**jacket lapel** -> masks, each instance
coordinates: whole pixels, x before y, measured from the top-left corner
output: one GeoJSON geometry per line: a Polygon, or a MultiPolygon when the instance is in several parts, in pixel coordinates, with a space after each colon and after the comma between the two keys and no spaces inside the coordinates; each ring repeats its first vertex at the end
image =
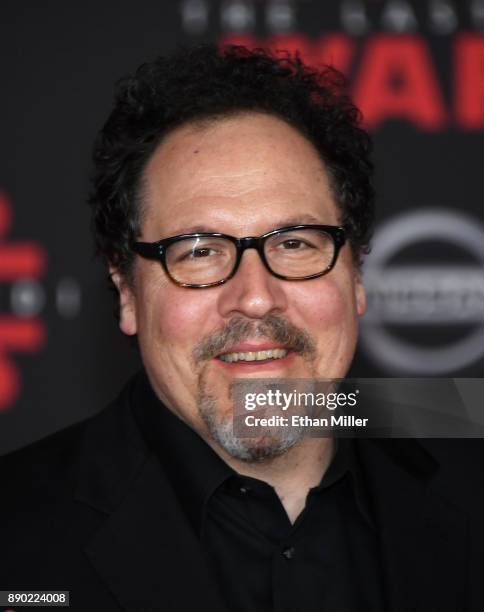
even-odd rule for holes
{"type": "Polygon", "coordinates": [[[379,529],[383,568],[388,606],[392,612],[405,612],[437,610],[441,612],[460,612],[465,609],[466,577],[466,559],[469,547],[466,516],[460,511],[434,493],[432,489],[432,480],[438,469],[438,465],[416,440],[359,440],[360,458],[373,501],[375,516],[379,529]]]}
{"type": "Polygon", "coordinates": [[[121,609],[128,612],[181,611],[199,609],[222,610],[214,579],[210,574],[198,540],[182,511],[157,459],[149,453],[131,415],[126,398],[122,397],[112,408],[92,421],[86,433],[79,481],[76,494],[77,499],[103,513],[104,519],[99,529],[86,544],[85,551],[92,565],[120,605],[121,609]],[[112,443],[106,448],[106,440],[112,443]]]}

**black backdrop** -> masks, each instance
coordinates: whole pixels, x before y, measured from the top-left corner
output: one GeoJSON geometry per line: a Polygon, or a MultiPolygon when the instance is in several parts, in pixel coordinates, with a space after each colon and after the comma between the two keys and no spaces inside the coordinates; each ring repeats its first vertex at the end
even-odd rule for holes
{"type": "Polygon", "coordinates": [[[4,0],[0,8],[1,73],[0,204],[0,453],[12,450],[99,410],[138,365],[137,353],[117,330],[103,268],[93,259],[86,200],[91,142],[110,109],[113,83],[145,60],[173,49],[177,44],[204,40],[235,41],[300,50],[308,62],[332,61],[347,73],[353,94],[362,107],[374,138],[379,213],[374,252],[365,272],[370,304],[352,374],[360,376],[484,376],[484,219],[482,185],[484,170],[484,0],[419,0],[347,0],[327,2],[276,0],[197,0],[89,3],[52,1],[20,3],[4,0]]]}

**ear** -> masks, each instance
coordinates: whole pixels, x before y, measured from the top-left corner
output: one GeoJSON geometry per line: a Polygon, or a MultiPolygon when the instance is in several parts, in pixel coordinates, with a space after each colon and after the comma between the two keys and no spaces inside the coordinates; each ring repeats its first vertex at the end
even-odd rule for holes
{"type": "Polygon", "coordinates": [[[358,316],[362,316],[365,314],[367,306],[366,295],[365,289],[362,280],[361,274],[358,270],[355,274],[355,280],[354,284],[355,290],[355,296],[356,308],[358,316]]]}
{"type": "Polygon", "coordinates": [[[136,335],[137,331],[136,303],[133,291],[129,286],[125,279],[115,267],[110,266],[109,269],[111,279],[118,290],[119,298],[119,326],[122,332],[128,335],[136,335]]]}

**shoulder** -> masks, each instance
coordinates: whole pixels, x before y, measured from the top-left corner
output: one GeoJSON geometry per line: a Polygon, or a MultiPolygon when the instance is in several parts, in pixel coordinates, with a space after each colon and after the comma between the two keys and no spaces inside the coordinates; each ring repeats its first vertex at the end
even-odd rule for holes
{"type": "Polygon", "coordinates": [[[116,399],[95,415],[52,434],[25,447],[0,457],[0,485],[4,502],[0,507],[0,515],[22,513],[22,508],[41,509],[43,505],[52,506],[55,500],[58,504],[63,499],[72,499],[83,460],[88,455],[109,455],[109,444],[114,445],[122,434],[123,426],[123,412],[122,407],[131,382],[130,380],[116,399]]]}
{"type": "MultiPolygon", "coordinates": [[[[54,559],[62,557],[65,568],[71,558],[67,549],[85,530],[94,528],[98,520],[93,514],[76,507],[74,500],[81,446],[88,424],[94,418],[73,425],[28,446],[0,458],[0,486],[2,501],[0,505],[0,538],[9,555],[4,559],[0,559],[0,572],[9,588],[20,587],[26,583],[36,584],[37,576],[41,577],[44,571],[56,575],[61,575],[54,559]],[[50,555],[49,550],[57,552],[50,555]]],[[[76,569],[81,566],[76,561],[76,569]]]]}
{"type": "Polygon", "coordinates": [[[430,492],[473,514],[477,508],[484,512],[484,472],[481,468],[484,463],[484,439],[473,438],[437,439],[407,439],[394,438],[361,441],[360,447],[364,459],[370,458],[369,472],[381,476],[381,480],[418,481],[423,482],[430,492]]]}
{"type": "Polygon", "coordinates": [[[121,504],[149,457],[131,413],[130,396],[133,378],[124,388],[116,400],[92,417],[53,434],[24,448],[0,458],[0,541],[9,554],[5,559],[0,558],[0,573],[10,587],[34,588],[49,584],[80,584],[85,591],[86,585],[96,585],[96,580],[84,551],[86,545],[103,524],[109,514],[121,504]]]}
{"type": "Polygon", "coordinates": [[[81,444],[87,425],[96,416],[70,426],[34,443],[6,455],[0,458],[0,482],[3,489],[8,491],[8,497],[18,500],[27,494],[45,490],[59,485],[69,479],[77,463],[81,444]]]}
{"type": "Polygon", "coordinates": [[[422,443],[440,465],[435,475],[434,482],[434,487],[447,497],[451,497],[459,505],[463,505],[472,511],[480,507],[480,511],[484,511],[484,471],[482,467],[484,463],[484,439],[470,438],[462,439],[443,439],[423,440],[422,443]]]}

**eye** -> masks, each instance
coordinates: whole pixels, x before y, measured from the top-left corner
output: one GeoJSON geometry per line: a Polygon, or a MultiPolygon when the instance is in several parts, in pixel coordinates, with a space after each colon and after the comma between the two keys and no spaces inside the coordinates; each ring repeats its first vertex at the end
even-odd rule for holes
{"type": "Polygon", "coordinates": [[[178,257],[178,261],[200,259],[204,259],[215,256],[220,252],[212,248],[206,247],[200,247],[198,248],[194,248],[189,250],[182,254],[178,257]]]}
{"type": "Polygon", "coordinates": [[[194,258],[202,258],[207,257],[216,252],[215,251],[215,250],[210,248],[204,247],[203,248],[199,248],[191,250],[191,256],[194,258]]]}
{"type": "Polygon", "coordinates": [[[302,252],[311,250],[318,247],[309,240],[296,237],[287,237],[285,238],[281,237],[279,241],[272,247],[278,251],[287,251],[302,252]]]}
{"type": "Polygon", "coordinates": [[[306,242],[302,240],[298,239],[288,239],[281,242],[280,246],[287,250],[300,250],[311,246],[306,242]]]}

